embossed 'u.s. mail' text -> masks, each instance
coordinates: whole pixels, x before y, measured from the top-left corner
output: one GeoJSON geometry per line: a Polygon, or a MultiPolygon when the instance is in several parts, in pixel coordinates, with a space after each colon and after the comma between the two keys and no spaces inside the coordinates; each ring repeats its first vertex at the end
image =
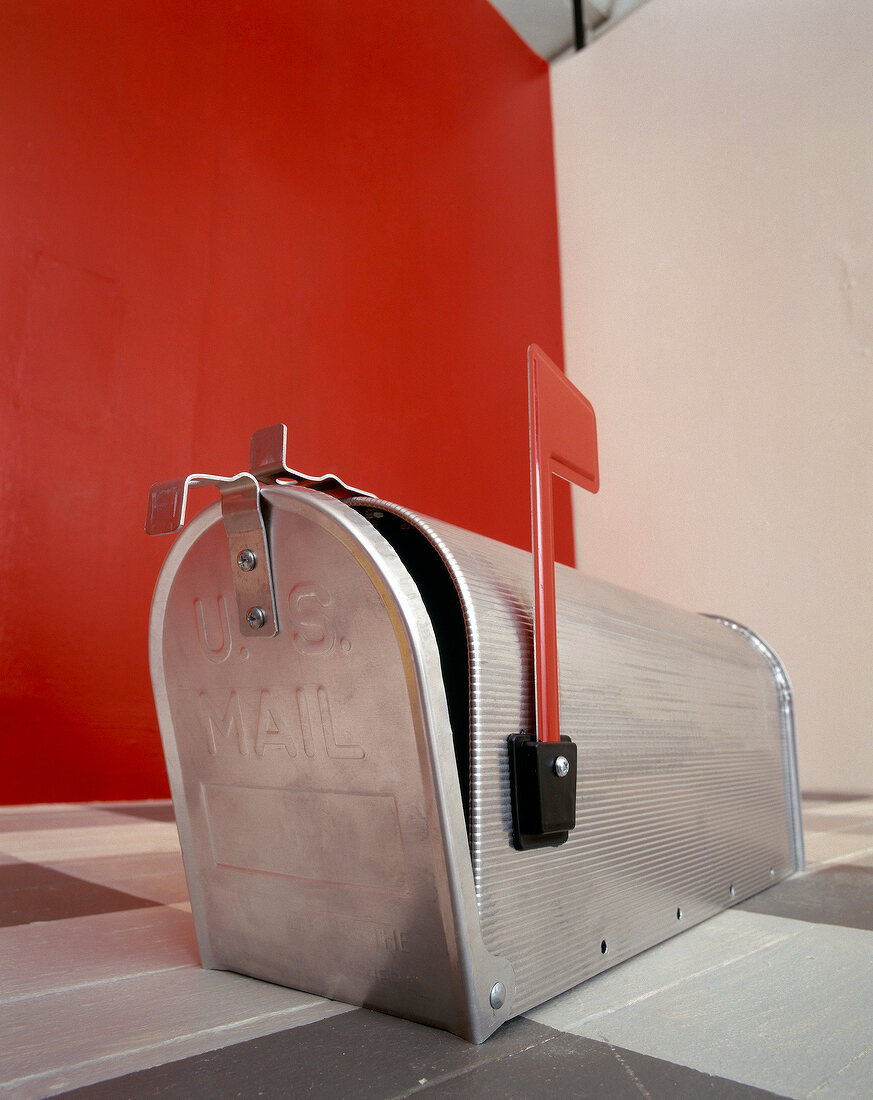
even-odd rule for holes
{"type": "MultiPolygon", "coordinates": [[[[241,756],[266,757],[276,760],[277,753],[302,760],[324,757],[336,760],[363,760],[365,748],[346,737],[337,736],[327,687],[320,683],[255,686],[233,686],[233,681],[225,687],[207,686],[182,693],[194,697],[205,748],[212,757],[234,750],[241,756]]],[[[346,656],[352,649],[351,642],[341,636],[333,617],[333,598],[322,584],[309,582],[295,584],[286,596],[282,637],[304,658],[346,656]]],[[[223,594],[192,599],[192,623],[199,653],[209,665],[225,665],[233,655],[236,642],[230,598],[223,594]]],[[[246,663],[251,657],[249,646],[242,646],[237,652],[246,663]]]]}

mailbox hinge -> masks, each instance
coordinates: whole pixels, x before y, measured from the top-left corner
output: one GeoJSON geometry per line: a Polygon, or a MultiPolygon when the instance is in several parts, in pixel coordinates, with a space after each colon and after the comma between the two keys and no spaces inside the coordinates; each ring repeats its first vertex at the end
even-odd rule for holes
{"type": "Polygon", "coordinates": [[[241,473],[232,478],[195,474],[186,478],[154,484],[150,492],[146,529],[149,534],[173,533],[184,524],[189,489],[195,486],[212,485],[220,490],[222,516],[227,540],[239,617],[239,625],[243,636],[271,637],[277,634],[279,629],[274,595],[271,560],[260,500],[260,484],[251,473],[241,473]]]}
{"type": "Polygon", "coordinates": [[[242,472],[233,477],[193,474],[186,478],[158,483],[151,487],[145,530],[150,535],[174,533],[184,525],[189,488],[206,485],[217,487],[220,491],[222,516],[228,544],[241,632],[245,636],[272,637],[279,632],[270,553],[261,505],[261,484],[290,483],[324,492],[341,499],[351,496],[372,496],[347,484],[334,474],[312,476],[292,469],[286,465],[287,428],[281,423],[256,431],[252,436],[250,455],[251,472],[242,472]]]}
{"type": "Polygon", "coordinates": [[[575,825],[577,769],[577,745],[563,734],[558,741],[539,741],[535,735],[522,732],[508,737],[510,759],[509,764],[514,846],[520,850],[556,846],[565,843],[575,825]]]}

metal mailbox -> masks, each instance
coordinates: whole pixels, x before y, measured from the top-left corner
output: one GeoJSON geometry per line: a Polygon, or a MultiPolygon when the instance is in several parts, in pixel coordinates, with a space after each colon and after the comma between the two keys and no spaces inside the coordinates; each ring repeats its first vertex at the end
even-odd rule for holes
{"type": "Polygon", "coordinates": [[[272,428],[253,440],[253,473],[158,485],[152,491],[149,526],[153,532],[182,525],[188,484],[217,483],[222,500],[189,523],[169,553],[155,592],[149,645],[153,682],[202,963],[417,1020],[481,1043],[504,1021],[788,876],[803,863],[790,684],[776,655],[752,631],[727,620],[695,615],[557,566],[555,601],[562,742],[553,739],[536,783],[573,787],[575,820],[526,826],[508,739],[536,729],[532,555],[353,490],[334,477],[308,478],[284,467],[284,433],[272,428]],[[540,843],[524,844],[525,829],[542,834],[540,843]]]}

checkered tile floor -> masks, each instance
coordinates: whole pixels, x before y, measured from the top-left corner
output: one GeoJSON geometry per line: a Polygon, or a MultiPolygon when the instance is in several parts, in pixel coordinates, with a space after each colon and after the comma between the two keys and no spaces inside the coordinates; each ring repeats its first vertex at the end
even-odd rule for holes
{"type": "Polygon", "coordinates": [[[873,1097],[873,797],[807,795],[804,801],[808,871],[549,1002],[506,1026],[479,1048],[442,1032],[239,976],[200,969],[172,809],[168,802],[0,808],[0,1096],[25,1098],[71,1094],[90,1097],[403,1097],[426,1091],[431,1097],[689,1097],[873,1097]]]}

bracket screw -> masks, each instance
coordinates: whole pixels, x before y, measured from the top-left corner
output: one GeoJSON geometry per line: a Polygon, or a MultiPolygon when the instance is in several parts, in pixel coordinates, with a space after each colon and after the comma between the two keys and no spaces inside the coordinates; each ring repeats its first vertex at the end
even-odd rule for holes
{"type": "Polygon", "coordinates": [[[497,981],[493,986],[490,992],[490,1004],[495,1010],[499,1009],[504,1005],[506,998],[506,989],[504,983],[497,981]]]}
{"type": "Polygon", "coordinates": [[[259,630],[267,623],[267,613],[262,607],[256,606],[249,609],[247,613],[246,619],[249,625],[252,630],[259,630]]]}
{"type": "Polygon", "coordinates": [[[555,758],[553,766],[555,772],[558,777],[562,778],[568,775],[570,769],[569,760],[564,756],[562,755],[555,758]]]}
{"type": "Polygon", "coordinates": [[[237,564],[240,569],[245,572],[249,572],[254,570],[257,564],[257,558],[255,553],[249,549],[245,549],[238,554],[237,564]]]}

